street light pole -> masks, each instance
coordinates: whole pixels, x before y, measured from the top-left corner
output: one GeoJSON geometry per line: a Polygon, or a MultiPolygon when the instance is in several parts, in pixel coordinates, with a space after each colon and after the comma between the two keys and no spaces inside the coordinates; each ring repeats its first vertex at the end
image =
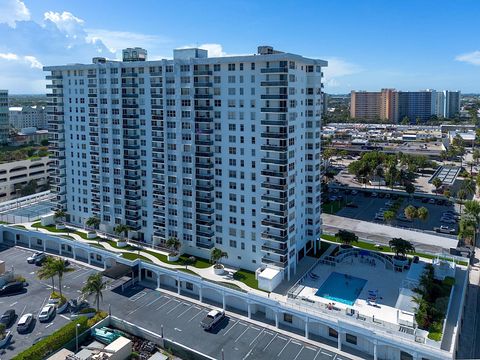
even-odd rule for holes
{"type": "Polygon", "coordinates": [[[80,326],[80,325],[78,322],[75,329],[76,333],[76,352],[78,352],[78,330],[80,326]]]}

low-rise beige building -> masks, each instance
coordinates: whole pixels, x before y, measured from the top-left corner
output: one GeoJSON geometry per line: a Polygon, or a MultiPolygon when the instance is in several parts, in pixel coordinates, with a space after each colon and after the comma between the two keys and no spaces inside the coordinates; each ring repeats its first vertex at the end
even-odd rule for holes
{"type": "Polygon", "coordinates": [[[49,180],[49,172],[51,160],[47,157],[42,157],[40,158],[30,159],[11,162],[0,164],[0,202],[14,199],[21,196],[21,188],[34,180],[36,181],[38,187],[47,187],[49,180]]]}

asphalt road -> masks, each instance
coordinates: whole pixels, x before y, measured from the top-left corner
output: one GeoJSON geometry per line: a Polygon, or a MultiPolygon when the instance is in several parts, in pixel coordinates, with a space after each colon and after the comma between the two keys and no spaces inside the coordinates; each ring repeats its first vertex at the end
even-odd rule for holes
{"type": "MultiPolygon", "coordinates": [[[[241,359],[246,360],[263,359],[294,360],[349,359],[324,348],[320,343],[315,346],[284,334],[257,325],[233,316],[227,316],[219,325],[209,332],[203,330],[200,326],[200,321],[211,308],[179,298],[169,292],[155,290],[137,284],[121,292],[118,287],[104,291],[102,307],[107,310],[109,303],[113,315],[159,334],[163,331],[166,338],[173,340],[215,358],[221,358],[222,348],[228,360],[241,359]]],[[[37,266],[27,263],[26,259],[33,251],[17,248],[0,248],[0,260],[5,260],[9,269],[12,265],[18,274],[25,276],[30,285],[26,293],[7,297],[0,297],[0,312],[13,307],[18,315],[30,312],[36,316],[50,295],[50,281],[39,281],[36,277],[37,266]]],[[[69,313],[57,314],[51,322],[42,324],[37,321],[35,325],[29,333],[24,335],[16,334],[16,322],[13,326],[14,335],[10,344],[0,352],[0,358],[8,359],[31,345],[35,339],[52,333],[70,320],[69,313]]],[[[80,290],[89,275],[98,271],[78,264],[72,264],[75,271],[64,276],[62,289],[67,298],[77,298],[80,294],[80,290]]]]}
{"type": "MultiPolygon", "coordinates": [[[[32,313],[36,319],[40,311],[46,303],[51,292],[51,280],[39,281],[36,275],[36,271],[40,268],[32,264],[28,264],[26,260],[32,251],[16,248],[0,248],[0,260],[5,261],[7,270],[13,266],[16,274],[24,276],[29,284],[24,293],[20,294],[0,297],[0,313],[2,314],[8,309],[14,309],[17,315],[15,322],[9,330],[12,330],[13,336],[9,344],[4,348],[0,350],[0,359],[10,359],[16,354],[31,346],[36,339],[52,333],[70,321],[69,317],[64,314],[56,314],[49,322],[41,323],[37,319],[26,334],[19,334],[16,329],[17,323],[22,315],[28,313],[32,313]]],[[[75,298],[79,296],[81,288],[88,275],[95,270],[85,268],[76,264],[71,264],[75,271],[64,275],[63,284],[63,294],[69,298],[75,298]]]]}

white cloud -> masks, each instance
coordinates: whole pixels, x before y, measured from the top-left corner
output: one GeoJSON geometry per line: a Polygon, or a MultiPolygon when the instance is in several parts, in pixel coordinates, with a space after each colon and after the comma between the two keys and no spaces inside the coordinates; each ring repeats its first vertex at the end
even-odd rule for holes
{"type": "Polygon", "coordinates": [[[31,68],[42,69],[43,65],[33,56],[29,55],[25,56],[20,56],[16,54],[12,53],[0,53],[0,59],[3,60],[11,61],[15,61],[30,65],[31,68]]]}
{"type": "Polygon", "coordinates": [[[468,63],[474,65],[480,66],[480,51],[477,50],[472,52],[459,55],[455,58],[455,60],[468,63]]]}
{"type": "Polygon", "coordinates": [[[11,53],[0,53],[0,59],[7,60],[17,60],[18,58],[19,57],[15,54],[11,53]]]}
{"type": "Polygon", "coordinates": [[[92,42],[100,40],[106,45],[111,52],[117,52],[128,47],[142,47],[148,50],[156,47],[160,44],[164,44],[170,41],[168,38],[160,36],[133,32],[108,30],[104,29],[85,29],[87,36],[87,41],[92,42]]]}
{"type": "Polygon", "coordinates": [[[38,59],[33,56],[24,56],[24,60],[28,63],[29,63],[31,68],[41,69],[43,68],[43,64],[39,61],[38,60],[38,59]]]}
{"type": "Polygon", "coordinates": [[[324,68],[323,70],[325,77],[325,82],[326,86],[331,87],[339,87],[342,85],[338,78],[340,78],[358,73],[364,70],[358,65],[347,61],[341,58],[335,57],[317,57],[328,61],[328,67],[324,68]]]}
{"type": "Polygon", "coordinates": [[[25,21],[30,20],[30,13],[28,9],[22,1],[18,0],[2,0],[0,3],[0,23],[7,23],[10,27],[14,28],[17,21],[25,21]]]}
{"type": "Polygon", "coordinates": [[[59,30],[74,38],[76,38],[79,34],[84,32],[83,28],[84,20],[80,19],[69,12],[58,13],[58,12],[49,11],[49,12],[44,13],[44,20],[53,22],[59,30]]]}

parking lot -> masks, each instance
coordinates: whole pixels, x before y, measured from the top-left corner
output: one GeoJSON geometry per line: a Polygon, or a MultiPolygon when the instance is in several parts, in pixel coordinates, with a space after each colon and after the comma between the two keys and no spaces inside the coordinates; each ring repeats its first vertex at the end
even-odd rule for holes
{"type": "MultiPolygon", "coordinates": [[[[51,292],[51,281],[47,280],[39,281],[36,275],[36,271],[40,268],[32,264],[28,264],[26,260],[32,253],[32,251],[16,248],[4,248],[0,248],[0,260],[5,261],[7,270],[14,268],[16,274],[20,275],[26,278],[28,285],[25,292],[20,294],[0,297],[0,313],[2,314],[9,309],[14,309],[17,316],[14,323],[9,330],[12,330],[13,337],[5,349],[0,349],[0,359],[10,359],[16,354],[29,347],[37,339],[52,333],[70,321],[68,314],[56,314],[49,322],[41,323],[37,319],[32,325],[27,333],[23,334],[19,334],[16,329],[17,322],[23,314],[32,313],[36,319],[44,304],[45,305],[51,292]]],[[[77,298],[80,294],[80,290],[89,274],[95,271],[76,264],[71,264],[75,271],[64,275],[62,291],[67,298],[77,298]]]]}
{"type": "MultiPolygon", "coordinates": [[[[452,235],[456,234],[458,230],[458,223],[445,223],[441,221],[443,212],[454,211],[453,204],[446,205],[445,203],[441,205],[434,203],[425,202],[420,198],[411,198],[406,196],[398,198],[403,200],[399,209],[396,214],[396,219],[392,220],[390,225],[401,227],[418,229],[431,232],[434,232],[434,228],[442,226],[447,226],[453,229],[452,235]],[[418,208],[423,207],[427,208],[428,212],[428,217],[425,222],[418,219],[409,222],[403,215],[404,210],[408,205],[412,205],[418,208]]],[[[377,196],[365,196],[365,191],[359,191],[355,194],[347,193],[343,189],[336,193],[330,191],[329,196],[336,196],[340,195],[344,204],[348,203],[352,203],[354,207],[345,206],[334,215],[366,221],[381,223],[387,223],[378,216],[376,220],[376,213],[381,213],[381,209],[388,209],[388,202],[395,203],[396,200],[387,195],[382,198],[378,196],[380,192],[371,191],[370,193],[376,192],[377,196]]]]}
{"type": "MultiPolygon", "coordinates": [[[[110,304],[112,314],[143,328],[161,334],[163,329],[164,336],[179,343],[215,358],[221,358],[221,351],[224,350],[226,359],[275,359],[296,360],[347,359],[349,358],[326,349],[319,343],[315,346],[271,329],[248,322],[234,316],[228,316],[211,331],[204,331],[199,323],[212,307],[203,306],[177,297],[168,292],[155,290],[138,284],[128,288],[123,292],[111,286],[104,292],[101,307],[106,310],[110,304]]],[[[0,309],[1,313],[11,308],[15,309],[18,317],[12,327],[13,337],[9,345],[0,351],[0,358],[8,359],[32,345],[35,340],[52,333],[70,320],[69,313],[57,314],[49,323],[41,323],[37,321],[28,334],[17,334],[16,324],[21,315],[30,312],[36,316],[48,299],[51,289],[50,280],[41,281],[36,278],[37,266],[27,263],[26,259],[34,252],[17,247],[9,248],[2,247],[0,251],[0,260],[5,260],[8,268],[14,267],[15,273],[24,276],[29,284],[25,293],[0,298],[0,309]]],[[[67,299],[77,298],[88,276],[97,270],[78,264],[72,264],[76,271],[64,275],[62,290],[67,299]]]]}
{"type": "Polygon", "coordinates": [[[200,327],[200,322],[210,309],[200,305],[183,300],[166,293],[136,285],[121,295],[111,291],[104,296],[104,301],[112,304],[112,313],[130,322],[159,334],[161,333],[163,327],[164,336],[175,341],[215,358],[220,358],[222,348],[226,359],[277,359],[281,360],[348,359],[319,346],[315,346],[266,328],[258,326],[231,316],[225,317],[212,331],[205,331],[200,327]]]}

